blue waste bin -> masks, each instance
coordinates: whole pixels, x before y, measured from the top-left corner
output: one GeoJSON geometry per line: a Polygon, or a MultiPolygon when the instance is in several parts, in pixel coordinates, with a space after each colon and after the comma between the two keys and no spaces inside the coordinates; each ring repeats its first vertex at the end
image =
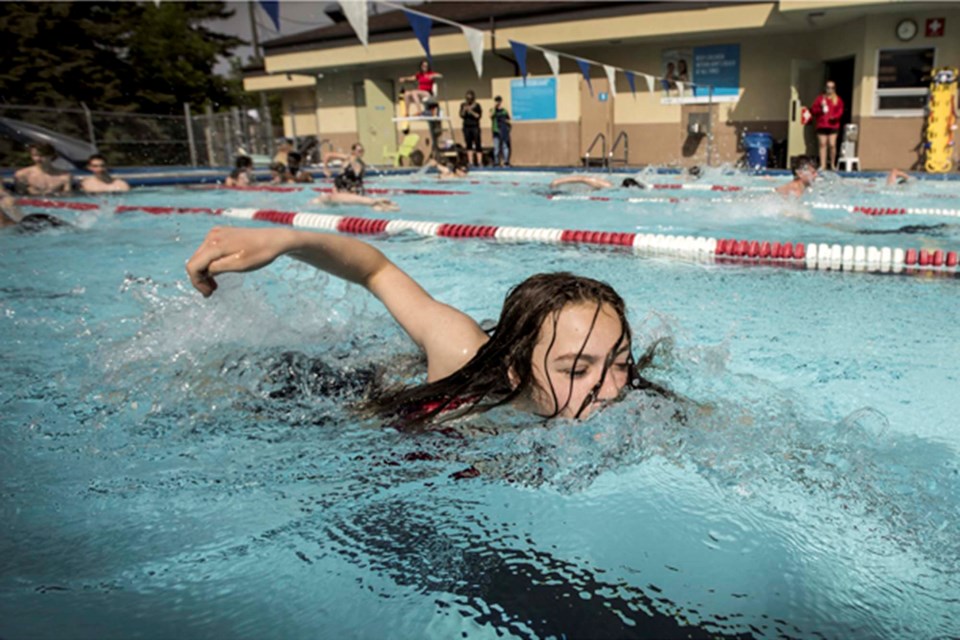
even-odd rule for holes
{"type": "Polygon", "coordinates": [[[769,166],[770,153],[773,146],[773,138],[771,134],[764,132],[750,132],[743,135],[743,145],[746,150],[747,158],[747,166],[752,169],[765,169],[769,166]]]}

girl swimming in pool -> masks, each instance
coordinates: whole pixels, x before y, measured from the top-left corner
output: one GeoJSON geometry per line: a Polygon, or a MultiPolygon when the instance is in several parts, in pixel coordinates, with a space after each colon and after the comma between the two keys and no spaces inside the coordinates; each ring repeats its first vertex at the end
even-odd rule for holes
{"type": "Polygon", "coordinates": [[[621,394],[625,387],[648,389],[670,398],[671,393],[638,373],[653,360],[654,344],[636,364],[631,353],[631,335],[622,298],[607,283],[566,273],[538,274],[527,279],[508,292],[497,325],[487,332],[464,313],[431,297],[420,285],[371,245],[349,237],[288,229],[213,228],[186,265],[193,286],[208,297],[217,289],[216,276],[228,272],[250,272],[264,267],[285,254],[348,281],[364,286],[384,304],[399,324],[427,356],[427,382],[387,393],[368,404],[372,412],[383,417],[402,417],[406,425],[415,426],[488,410],[506,404],[547,417],[583,418],[621,394]]]}

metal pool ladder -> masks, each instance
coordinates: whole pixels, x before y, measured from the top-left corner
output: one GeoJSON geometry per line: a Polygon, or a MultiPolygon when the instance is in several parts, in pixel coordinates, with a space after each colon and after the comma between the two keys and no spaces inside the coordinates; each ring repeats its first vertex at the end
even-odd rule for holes
{"type": "Polygon", "coordinates": [[[598,142],[601,142],[601,155],[599,158],[599,162],[600,166],[609,168],[608,161],[606,139],[604,133],[600,132],[596,136],[587,150],[583,158],[584,167],[588,167],[592,166],[591,159],[591,153],[598,142]]]}
{"type": "Polygon", "coordinates": [[[629,147],[629,141],[628,136],[625,130],[621,130],[615,139],[608,156],[607,163],[607,168],[608,172],[612,172],[612,164],[615,162],[622,163],[623,167],[628,167],[629,147]],[[622,160],[618,159],[615,161],[613,157],[621,141],[623,142],[624,154],[622,160]]]}

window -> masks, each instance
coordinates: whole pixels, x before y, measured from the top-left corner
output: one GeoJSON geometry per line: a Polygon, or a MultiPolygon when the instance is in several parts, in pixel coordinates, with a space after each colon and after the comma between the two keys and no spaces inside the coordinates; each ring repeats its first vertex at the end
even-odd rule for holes
{"type": "Polygon", "coordinates": [[[922,116],[927,103],[928,89],[934,64],[935,48],[917,48],[915,49],[892,49],[878,51],[877,84],[875,114],[882,115],[922,116]]]}

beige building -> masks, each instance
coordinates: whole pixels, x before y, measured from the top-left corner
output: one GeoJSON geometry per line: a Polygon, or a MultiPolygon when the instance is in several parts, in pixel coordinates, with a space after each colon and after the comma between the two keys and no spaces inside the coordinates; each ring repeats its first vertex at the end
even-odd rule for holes
{"type": "MultiPolygon", "coordinates": [[[[443,75],[438,93],[456,141],[463,142],[458,111],[465,92],[473,88],[484,110],[483,144],[491,145],[489,113],[494,95],[501,95],[513,118],[513,165],[577,165],[600,132],[608,146],[621,137],[613,158],[623,160],[627,148],[629,164],[681,165],[734,163],[744,154],[740,142],[743,132],[764,131],[785,142],[784,154],[816,153],[813,127],[799,124],[800,106],[812,104],[827,78],[834,80],[846,105],[845,120],[860,125],[858,154],[863,169],[918,168],[930,67],[960,66],[960,3],[883,0],[782,0],[770,2],[425,2],[415,9],[484,31],[483,77],[478,77],[465,39],[458,28],[435,22],[430,36],[434,68],[443,75]],[[560,73],[555,79],[540,51],[529,49],[527,86],[519,79],[510,40],[657,76],[652,93],[643,77],[636,77],[636,95],[631,93],[626,76],[618,72],[613,93],[601,66],[591,66],[591,87],[587,86],[574,60],[561,58],[560,73]],[[713,96],[702,84],[715,84],[713,96]],[[683,79],[699,84],[694,90],[683,79]]],[[[286,135],[315,135],[340,151],[359,139],[365,144],[369,161],[379,162],[403,137],[394,118],[399,77],[413,75],[424,53],[402,12],[393,11],[369,17],[370,46],[362,46],[346,22],[265,42],[264,69],[247,71],[245,90],[282,92],[286,135]]],[[[426,126],[413,126],[427,146],[426,126]]],[[[601,155],[599,142],[591,155],[601,155]]]]}

